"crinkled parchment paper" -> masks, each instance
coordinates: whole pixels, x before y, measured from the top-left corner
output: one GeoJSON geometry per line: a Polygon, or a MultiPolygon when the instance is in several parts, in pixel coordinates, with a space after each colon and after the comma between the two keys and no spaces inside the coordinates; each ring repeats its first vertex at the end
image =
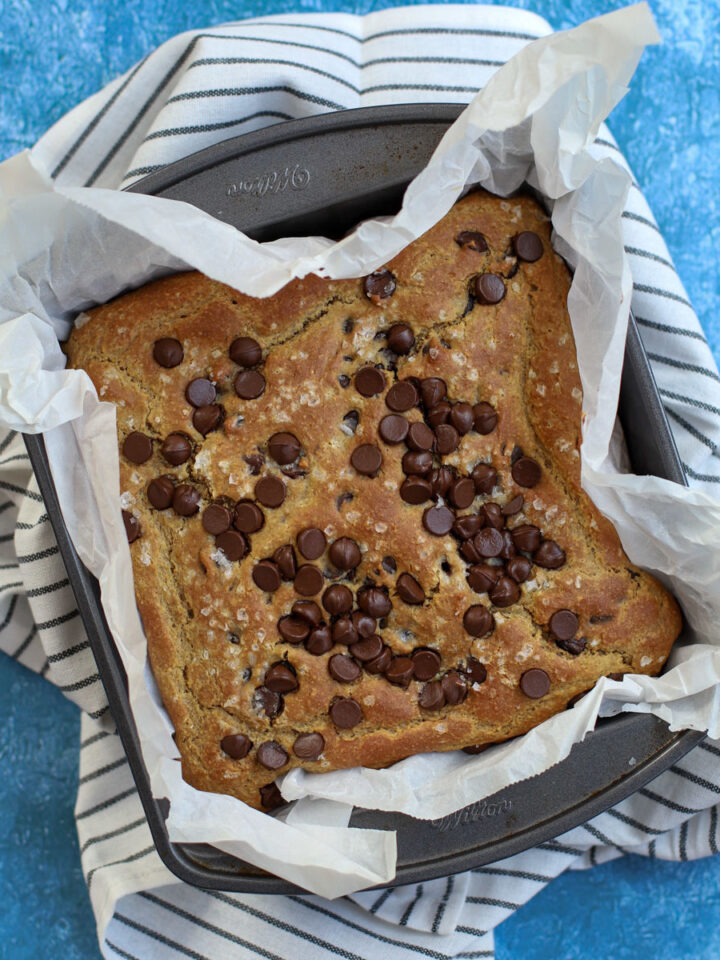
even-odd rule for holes
{"type": "Polygon", "coordinates": [[[393,878],[395,867],[394,833],[347,828],[351,805],[401,811],[422,818],[438,818],[557,763],[592,728],[598,714],[626,709],[656,713],[677,729],[689,727],[720,736],[716,685],[720,677],[720,590],[715,589],[720,571],[720,502],[663,480],[618,473],[610,453],[632,284],[623,248],[620,220],[630,177],[610,159],[597,160],[591,144],[603,120],[623,95],[645,45],[659,39],[647,5],[640,4],[531,43],[498,71],[446,134],[430,162],[408,188],[402,209],[394,218],[369,221],[337,244],[321,238],[282,240],[261,245],[185,203],[108,190],[55,187],[30,152],[0,164],[0,421],[18,430],[43,433],[65,517],[79,555],[100,581],[105,612],[127,669],[131,701],[154,794],[171,798],[168,828],[174,841],[207,841],[323,896],[335,897],[393,878]],[[474,757],[459,753],[417,755],[384,770],[353,769],[313,776],[294,769],[281,784],[286,798],[302,798],[285,818],[270,818],[230,797],[197,792],[182,781],[169,723],[147,667],[145,642],[135,607],[128,547],[120,516],[118,460],[114,407],[100,402],[86,373],[67,369],[57,341],[65,339],[78,312],[170,270],[194,268],[254,296],[269,296],[290,280],[313,272],[332,278],[360,277],[379,267],[440,219],[468,186],[475,183],[506,196],[526,181],[549,198],[557,248],[575,268],[569,303],[585,400],[582,464],[583,485],[598,506],[614,521],[630,559],[660,576],[682,603],[693,642],[678,646],[662,679],[637,676],[620,683],[604,679],[572,710],[553,717],[524,736],[474,757]]]}

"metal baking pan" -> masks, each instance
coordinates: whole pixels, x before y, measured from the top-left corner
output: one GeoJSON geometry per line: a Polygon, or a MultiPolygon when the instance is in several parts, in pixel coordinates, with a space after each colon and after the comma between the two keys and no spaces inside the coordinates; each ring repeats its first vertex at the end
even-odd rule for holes
{"type": "MultiPolygon", "coordinates": [[[[338,238],[361,219],[398,210],[406,185],[424,165],[461,106],[434,104],[360,109],[283,123],[218,144],[164,168],[132,186],[131,190],[189,202],[260,240],[316,233],[338,238]]],[[[644,785],[691,749],[703,736],[695,732],[671,733],[665,723],[649,715],[627,714],[603,721],[566,759],[541,775],[522,782],[440,821],[423,821],[396,814],[356,809],[350,824],[397,831],[399,859],[395,884],[423,881],[500,860],[560,834],[604,811],[644,785]]],[[[201,887],[241,892],[282,894],[301,891],[294,885],[258,870],[207,845],[170,843],[165,825],[167,800],[153,799],[128,701],[125,673],[101,608],[97,582],[81,563],[68,536],[50,472],[42,437],[26,436],[26,443],[118,728],[160,857],[179,878],[201,887]]],[[[687,483],[635,323],[630,319],[619,409],[634,471],[687,483]]]]}

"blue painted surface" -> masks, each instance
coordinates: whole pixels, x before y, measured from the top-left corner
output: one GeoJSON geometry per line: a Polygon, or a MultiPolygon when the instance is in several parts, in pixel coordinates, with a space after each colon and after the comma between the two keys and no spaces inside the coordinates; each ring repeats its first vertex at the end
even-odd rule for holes
{"type": "MultiPolygon", "coordinates": [[[[77,775],[78,716],[75,709],[44,681],[3,658],[0,669],[0,960],[98,960],[93,920],[82,878],[72,815],[77,775]]],[[[611,126],[649,200],[713,348],[720,360],[720,277],[717,269],[720,225],[720,0],[660,0],[651,4],[666,44],[646,52],[630,92],[614,113],[611,126]]],[[[55,120],[167,38],[183,30],[270,13],[329,10],[363,13],[393,5],[383,0],[252,0],[248,3],[225,0],[126,0],[122,4],[72,0],[31,5],[27,0],[0,0],[0,160],[29,145],[55,120]]],[[[498,960],[633,960],[642,953],[656,960],[716,960],[720,955],[720,859],[674,864],[626,858],[593,870],[561,877],[501,927],[497,937],[498,960]]],[[[556,28],[568,28],[589,17],[624,5],[618,0],[521,0],[515,4],[542,14],[556,28]]]]}

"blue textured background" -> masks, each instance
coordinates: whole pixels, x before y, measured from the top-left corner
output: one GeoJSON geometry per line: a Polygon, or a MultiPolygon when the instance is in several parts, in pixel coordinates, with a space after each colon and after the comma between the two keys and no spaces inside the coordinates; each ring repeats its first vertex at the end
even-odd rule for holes
{"type": "MultiPolygon", "coordinates": [[[[1,960],[99,960],[94,924],[81,873],[72,810],[76,790],[79,719],[76,709],[45,682],[3,658],[0,667],[0,954],[1,960]]],[[[720,227],[720,0],[656,0],[651,5],[666,43],[645,53],[631,90],[611,118],[611,126],[649,200],[714,351],[720,360],[720,280],[717,270],[720,227]]],[[[118,3],[65,0],[33,4],[26,0],[0,0],[0,160],[31,144],[58,118],[167,38],[183,30],[270,13],[332,10],[363,13],[393,5],[385,0],[256,0],[247,3],[200,0],[128,0],[118,3]]],[[[634,960],[642,953],[653,960],[716,960],[720,955],[720,861],[716,858],[688,864],[671,864],[631,857],[589,871],[562,876],[502,926],[497,937],[497,960],[634,960]]],[[[521,0],[514,5],[534,10],[560,30],[624,4],[613,0],[521,0]]]]}

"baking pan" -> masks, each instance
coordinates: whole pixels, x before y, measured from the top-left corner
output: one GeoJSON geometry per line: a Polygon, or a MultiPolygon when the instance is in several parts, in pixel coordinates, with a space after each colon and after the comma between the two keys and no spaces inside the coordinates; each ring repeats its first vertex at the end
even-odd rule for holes
{"type": "MultiPolygon", "coordinates": [[[[339,238],[359,220],[397,210],[407,183],[423,167],[461,106],[434,104],[360,109],[283,123],[221,143],[168,166],[132,186],[131,190],[189,202],[260,240],[315,233],[339,238]]],[[[396,830],[398,843],[397,884],[423,881],[500,860],[562,833],[604,811],[644,785],[691,749],[703,736],[696,732],[671,733],[665,723],[650,715],[626,714],[603,721],[559,765],[439,821],[421,821],[400,814],[360,810],[353,811],[352,826],[396,830]]],[[[165,825],[168,801],[152,797],[127,694],[125,673],[101,608],[97,582],[80,561],[69,538],[51,476],[42,437],[26,436],[26,444],[108,697],[158,852],[168,867],[183,880],[202,887],[239,892],[284,894],[302,892],[296,887],[204,844],[171,843],[165,825]]],[[[619,408],[634,471],[685,484],[686,480],[635,323],[630,319],[619,408]]]]}

